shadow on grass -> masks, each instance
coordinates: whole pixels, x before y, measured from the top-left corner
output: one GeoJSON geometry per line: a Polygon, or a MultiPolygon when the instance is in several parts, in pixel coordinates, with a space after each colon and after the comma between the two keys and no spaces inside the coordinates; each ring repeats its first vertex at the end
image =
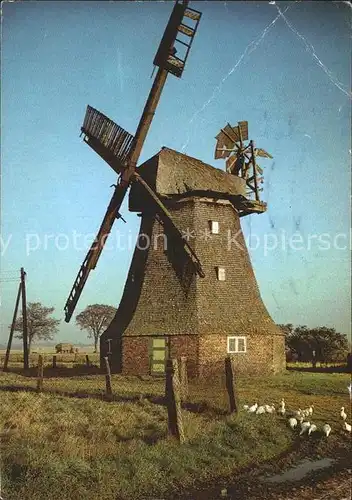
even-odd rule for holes
{"type": "MultiPolygon", "coordinates": [[[[101,375],[105,373],[98,366],[94,365],[89,366],[83,365],[78,365],[73,367],[62,366],[58,366],[55,368],[44,366],[44,378],[69,378],[78,376],[97,375],[101,375]]],[[[37,367],[31,367],[26,370],[20,367],[12,367],[3,373],[11,373],[22,376],[32,378],[37,376],[37,367]]]]}
{"type": "MultiPolygon", "coordinates": [[[[144,399],[152,404],[167,407],[167,402],[165,396],[145,393],[143,394],[127,394],[123,395],[119,394],[114,394],[110,396],[106,395],[104,390],[95,393],[93,392],[86,392],[81,390],[73,391],[66,391],[59,389],[46,389],[44,385],[42,392],[40,393],[60,396],[69,398],[90,399],[108,402],[125,402],[143,404],[144,399]]],[[[194,402],[186,401],[181,403],[182,409],[195,414],[201,414],[210,418],[228,415],[226,410],[209,404],[208,402],[204,401],[194,402]]],[[[20,392],[38,393],[37,388],[33,386],[24,386],[11,384],[0,386],[0,392],[20,392]]]]}
{"type": "MultiPolygon", "coordinates": [[[[61,396],[70,398],[87,399],[92,399],[109,402],[137,402],[141,400],[141,397],[138,395],[119,395],[107,396],[103,390],[100,392],[95,393],[80,391],[82,390],[74,391],[66,391],[58,389],[47,389],[43,388],[41,392],[43,394],[47,394],[61,396]]],[[[38,393],[37,389],[36,387],[16,385],[5,385],[0,387],[0,392],[21,392],[19,391],[34,393],[38,393]]]]}
{"type": "Polygon", "coordinates": [[[345,366],[335,366],[321,367],[323,366],[317,367],[301,367],[287,366],[286,370],[291,371],[305,372],[318,373],[350,373],[351,371],[345,366]]]}

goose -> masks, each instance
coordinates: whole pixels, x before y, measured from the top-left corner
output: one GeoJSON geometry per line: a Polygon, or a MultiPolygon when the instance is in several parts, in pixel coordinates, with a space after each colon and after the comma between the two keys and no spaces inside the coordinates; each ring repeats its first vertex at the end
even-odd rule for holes
{"type": "Polygon", "coordinates": [[[301,429],[300,436],[304,434],[309,429],[311,425],[310,422],[305,422],[301,423],[301,429]]]}
{"type": "Polygon", "coordinates": [[[310,417],[313,413],[314,407],[314,405],[310,405],[310,406],[308,409],[310,417]]]}
{"type": "Polygon", "coordinates": [[[351,433],[352,426],[346,422],[344,422],[344,428],[346,431],[351,433]]]}
{"type": "Polygon", "coordinates": [[[291,428],[292,429],[294,429],[297,425],[297,421],[296,419],[292,417],[292,419],[291,417],[288,421],[291,428]]]}
{"type": "Polygon", "coordinates": [[[343,420],[345,421],[347,417],[347,415],[344,410],[344,407],[341,407],[341,411],[340,415],[343,420]]]}
{"type": "Polygon", "coordinates": [[[244,405],[243,408],[244,410],[248,410],[249,409],[249,405],[244,405]]]}
{"type": "Polygon", "coordinates": [[[311,409],[307,408],[301,411],[301,415],[304,417],[306,417],[310,416],[311,412],[310,414],[310,410],[311,409]]]}
{"type": "Polygon", "coordinates": [[[317,426],[315,424],[311,424],[308,430],[308,435],[309,435],[313,432],[317,431],[317,426]]]}
{"type": "Polygon", "coordinates": [[[324,424],[323,429],[322,427],[323,432],[326,436],[327,437],[328,437],[331,431],[331,426],[328,424],[324,424]]]}
{"type": "Polygon", "coordinates": [[[258,408],[258,404],[256,402],[255,404],[250,407],[249,406],[248,412],[252,413],[256,412],[257,408],[258,408]]]}
{"type": "Polygon", "coordinates": [[[272,404],[271,406],[267,405],[265,407],[266,412],[269,413],[274,413],[275,411],[275,406],[272,404]]]}
{"type": "Polygon", "coordinates": [[[265,407],[266,406],[259,406],[257,409],[256,414],[262,414],[266,412],[265,407]]]}

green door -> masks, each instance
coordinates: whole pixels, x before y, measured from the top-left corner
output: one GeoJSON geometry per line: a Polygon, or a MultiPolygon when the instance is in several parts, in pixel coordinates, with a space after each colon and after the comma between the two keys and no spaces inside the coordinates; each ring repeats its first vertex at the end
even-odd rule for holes
{"type": "Polygon", "coordinates": [[[151,375],[162,375],[165,373],[165,369],[167,356],[167,339],[162,337],[156,337],[151,339],[151,375]]]}

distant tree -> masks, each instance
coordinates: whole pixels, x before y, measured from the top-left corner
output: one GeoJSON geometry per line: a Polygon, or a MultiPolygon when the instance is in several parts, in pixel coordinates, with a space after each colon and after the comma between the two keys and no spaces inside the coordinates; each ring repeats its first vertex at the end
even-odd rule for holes
{"type": "MultiPolygon", "coordinates": [[[[54,307],[46,307],[39,303],[27,303],[27,320],[28,342],[28,346],[29,352],[33,342],[37,340],[52,340],[56,332],[57,334],[59,322],[61,321],[49,316],[54,312],[54,307]]],[[[21,315],[16,321],[14,330],[21,333],[15,335],[18,339],[23,339],[23,316],[21,315]]]]}
{"type": "Polygon", "coordinates": [[[338,332],[333,328],[323,326],[321,327],[309,328],[306,326],[299,326],[293,329],[286,329],[285,335],[287,348],[293,353],[297,355],[297,359],[300,361],[312,362],[314,367],[317,361],[325,363],[341,361],[345,359],[348,351],[348,340],[346,336],[338,332]]]}
{"type": "Polygon", "coordinates": [[[293,324],[277,324],[278,327],[283,331],[286,336],[292,335],[293,331],[294,333],[294,328],[293,324]]]}
{"type": "Polygon", "coordinates": [[[92,305],[88,305],[86,309],[76,316],[76,322],[81,330],[87,330],[89,338],[94,338],[94,352],[97,352],[97,348],[98,342],[100,336],[110,324],[115,314],[117,309],[112,306],[101,304],[96,304],[92,305]]]}

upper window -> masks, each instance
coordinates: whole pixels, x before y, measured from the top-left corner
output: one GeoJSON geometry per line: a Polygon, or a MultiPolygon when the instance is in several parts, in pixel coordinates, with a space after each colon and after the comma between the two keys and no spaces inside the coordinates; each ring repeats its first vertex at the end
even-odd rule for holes
{"type": "Polygon", "coordinates": [[[246,337],[229,336],[227,339],[227,351],[229,354],[234,353],[246,353],[246,337]]]}
{"type": "Polygon", "coordinates": [[[210,229],[212,234],[219,234],[219,222],[217,221],[209,221],[210,223],[210,229]]]}
{"type": "Polygon", "coordinates": [[[226,277],[225,268],[223,267],[217,267],[217,277],[219,281],[225,281],[226,277]]]}

